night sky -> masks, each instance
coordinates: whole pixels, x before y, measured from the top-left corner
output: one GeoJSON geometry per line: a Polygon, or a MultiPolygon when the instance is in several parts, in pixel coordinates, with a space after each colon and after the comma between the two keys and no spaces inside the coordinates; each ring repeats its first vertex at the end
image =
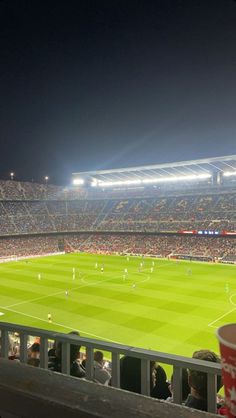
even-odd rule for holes
{"type": "Polygon", "coordinates": [[[10,171],[14,171],[18,180],[40,181],[48,174],[52,183],[65,184],[70,181],[72,172],[143,165],[236,154],[236,2],[232,0],[80,0],[75,1],[49,0],[0,0],[0,179],[7,178],[10,171]]]}

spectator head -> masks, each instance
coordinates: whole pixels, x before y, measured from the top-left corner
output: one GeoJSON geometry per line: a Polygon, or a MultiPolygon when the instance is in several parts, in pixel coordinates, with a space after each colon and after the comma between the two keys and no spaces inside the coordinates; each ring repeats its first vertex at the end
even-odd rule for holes
{"type": "MultiPolygon", "coordinates": [[[[79,357],[81,346],[82,345],[72,344],[70,346],[70,359],[71,363],[76,360],[79,357]]],[[[79,335],[81,334],[77,331],[72,331],[68,334],[73,335],[81,336],[79,335]]]]}
{"type": "Polygon", "coordinates": [[[36,343],[33,343],[29,350],[28,354],[29,356],[27,363],[33,366],[39,367],[40,349],[40,344],[38,342],[34,342],[36,343]]]}
{"type": "Polygon", "coordinates": [[[156,367],[156,383],[159,384],[166,383],[167,379],[167,376],[165,371],[162,366],[158,365],[156,367]]]}
{"type": "MultiPolygon", "coordinates": [[[[137,393],[141,393],[141,359],[133,357],[127,356],[123,356],[120,361],[120,387],[126,390],[137,393]]],[[[155,362],[150,361],[150,391],[153,387],[153,381],[152,377],[155,366],[155,362]]]]}
{"type": "Polygon", "coordinates": [[[141,360],[137,358],[133,357],[125,356],[121,358],[120,363],[120,387],[123,389],[133,392],[137,393],[141,393],[141,360]]]}
{"type": "Polygon", "coordinates": [[[167,376],[165,371],[162,366],[161,367],[158,363],[156,366],[155,364],[154,377],[155,377],[154,381],[155,385],[153,388],[154,389],[150,391],[151,396],[155,398],[162,399],[166,399],[171,396],[171,393],[169,388],[169,384],[167,381],[167,376]]]}
{"type": "Polygon", "coordinates": [[[35,342],[35,344],[34,342],[30,348],[31,353],[39,353],[40,351],[40,344],[37,342],[35,342]]]}
{"type": "Polygon", "coordinates": [[[94,354],[94,360],[101,364],[103,364],[103,353],[100,351],[95,351],[94,354]]]}
{"type": "MultiPolygon", "coordinates": [[[[76,344],[70,344],[70,362],[73,363],[78,357],[80,352],[81,346],[76,344]]],[[[59,359],[61,359],[62,351],[62,344],[61,342],[57,342],[56,345],[56,357],[59,359]]],[[[73,331],[68,334],[73,335],[75,335],[80,336],[79,332],[75,331],[73,331]]]]}
{"type": "MultiPolygon", "coordinates": [[[[207,399],[207,373],[194,370],[190,369],[189,372],[189,385],[192,392],[192,388],[202,399],[207,399]]],[[[194,352],[192,357],[195,359],[208,361],[218,363],[220,363],[220,358],[213,352],[209,350],[200,350],[194,352]]],[[[222,386],[222,380],[221,376],[217,376],[217,392],[222,386]]]]}

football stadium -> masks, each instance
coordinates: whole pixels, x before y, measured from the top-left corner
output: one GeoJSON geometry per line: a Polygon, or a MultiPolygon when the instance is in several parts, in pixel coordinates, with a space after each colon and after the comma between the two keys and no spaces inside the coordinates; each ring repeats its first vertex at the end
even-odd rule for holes
{"type": "MultiPolygon", "coordinates": [[[[104,355],[111,369],[114,356],[107,346],[117,347],[121,345],[141,350],[159,352],[191,358],[194,352],[204,349],[220,354],[215,330],[224,324],[236,322],[236,250],[236,155],[222,157],[119,169],[73,173],[72,185],[65,187],[12,180],[0,182],[0,262],[1,289],[0,312],[0,325],[5,343],[2,355],[28,362],[20,347],[22,343],[21,332],[28,327],[32,328],[24,342],[28,350],[36,338],[48,339],[47,343],[53,348],[53,343],[62,334],[76,333],[84,342],[94,340],[92,348],[105,346],[104,355]],[[4,324],[7,324],[7,350],[4,324]],[[40,330],[35,335],[34,329],[40,330]]],[[[46,360],[38,359],[38,365],[45,368],[46,360]]],[[[171,369],[168,365],[165,369],[170,380],[171,369]]],[[[215,410],[208,405],[208,410],[215,410]]],[[[202,360],[216,361],[208,358],[202,360]]]]}

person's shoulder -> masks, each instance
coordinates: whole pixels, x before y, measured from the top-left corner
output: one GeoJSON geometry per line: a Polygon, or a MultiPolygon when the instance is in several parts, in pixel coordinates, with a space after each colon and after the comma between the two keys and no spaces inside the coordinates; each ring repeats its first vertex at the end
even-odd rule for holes
{"type": "Polygon", "coordinates": [[[199,399],[190,394],[189,394],[186,400],[185,405],[186,406],[196,409],[204,411],[207,411],[207,401],[204,399],[199,399]]]}
{"type": "Polygon", "coordinates": [[[108,370],[101,368],[94,368],[94,376],[95,380],[99,382],[100,383],[104,384],[108,384],[111,379],[111,375],[108,370]]]}
{"type": "Polygon", "coordinates": [[[81,378],[85,377],[85,370],[79,362],[75,361],[74,361],[71,366],[71,372],[70,374],[75,377],[81,378]]]}
{"type": "Polygon", "coordinates": [[[40,361],[39,359],[35,358],[29,358],[27,362],[27,364],[35,367],[39,367],[40,361]]]}
{"type": "Polygon", "coordinates": [[[49,357],[48,365],[48,369],[52,371],[61,372],[61,364],[59,359],[55,356],[50,356],[52,357],[49,357]]]}
{"type": "Polygon", "coordinates": [[[95,376],[96,374],[99,375],[101,377],[102,377],[106,380],[110,378],[111,376],[111,375],[107,369],[101,368],[95,368],[95,376]]]}

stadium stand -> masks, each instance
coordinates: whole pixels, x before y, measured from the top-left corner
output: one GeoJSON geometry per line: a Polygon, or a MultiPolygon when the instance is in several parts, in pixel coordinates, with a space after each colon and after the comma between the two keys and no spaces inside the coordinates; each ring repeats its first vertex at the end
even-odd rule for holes
{"type": "MultiPolygon", "coordinates": [[[[191,162],[165,167],[165,174],[172,175],[177,166],[182,176],[189,170],[195,172],[200,167],[203,173],[214,161],[214,167],[219,169],[211,178],[207,177],[205,182],[197,181],[194,185],[188,182],[163,184],[123,188],[120,184],[123,180],[115,180],[126,178],[127,172],[135,178],[144,174],[150,178],[151,174],[162,176],[163,167],[148,167],[132,170],[111,170],[106,172],[90,173],[90,177],[98,182],[114,180],[115,186],[110,188],[102,187],[66,187],[9,181],[0,181],[0,261],[12,257],[24,257],[51,254],[63,251],[68,252],[79,251],[95,253],[140,254],[156,257],[181,258],[185,259],[231,263],[236,263],[235,245],[236,233],[236,188],[232,177],[223,178],[222,172],[230,163],[232,169],[236,170],[236,157],[231,160],[227,158],[201,162],[191,162]]],[[[10,334],[8,357],[22,360],[19,338],[14,333],[10,334]]],[[[37,342],[30,351],[31,357],[27,362],[38,366],[41,362],[37,342]]],[[[138,388],[136,392],[141,393],[141,360],[138,358],[138,388]]],[[[148,385],[152,391],[156,382],[154,378],[148,385]]],[[[149,371],[149,379],[153,371],[154,363],[149,371]]],[[[127,380],[120,385],[127,389],[127,380]]],[[[57,371],[64,371],[63,366],[57,371]]],[[[44,352],[44,367],[46,357],[44,352]]]]}
{"type": "Polygon", "coordinates": [[[232,231],[236,230],[235,203],[235,197],[233,192],[225,194],[221,193],[213,194],[209,193],[205,196],[198,194],[175,196],[141,198],[113,199],[95,199],[59,200],[43,200],[39,201],[15,200],[0,200],[1,235],[40,233],[45,232],[80,231],[94,231],[134,232],[177,233],[182,230],[203,230],[232,231]]]}
{"type": "MultiPolygon", "coordinates": [[[[175,356],[155,351],[137,349],[119,344],[85,338],[73,332],[68,334],[57,333],[50,331],[0,322],[1,337],[0,342],[0,357],[12,359],[11,353],[12,345],[11,336],[14,340],[20,338],[18,342],[20,355],[15,358],[19,361],[8,361],[9,368],[4,360],[0,359],[1,374],[0,379],[0,411],[11,412],[15,418],[19,412],[19,407],[25,408],[20,416],[30,416],[39,417],[48,416],[44,408],[43,414],[42,409],[46,399],[49,404],[46,408],[50,408],[50,403],[55,402],[55,395],[62,408],[67,405],[72,396],[71,389],[74,385],[73,393],[78,388],[80,392],[86,392],[77,401],[76,414],[67,416],[93,417],[98,416],[117,416],[116,411],[108,399],[119,397],[119,391],[103,392],[95,394],[96,390],[91,384],[94,379],[94,360],[97,349],[111,352],[113,361],[111,366],[112,386],[116,387],[120,386],[132,391],[148,395],[155,384],[161,383],[156,361],[173,365],[174,377],[172,381],[173,403],[181,403],[182,396],[178,378],[181,378],[181,369],[191,369],[206,373],[208,410],[216,411],[216,389],[215,380],[220,373],[220,365],[209,361],[188,358],[180,356],[175,356]],[[56,377],[62,374],[72,375],[71,360],[77,357],[81,345],[86,347],[86,361],[85,380],[81,379],[72,380],[56,377]],[[48,363],[47,349],[50,341],[56,338],[56,343],[53,347],[60,347],[60,359],[56,371],[61,373],[53,373],[46,370],[51,363],[50,358],[48,363]],[[82,414],[84,406],[82,400],[87,404],[93,392],[90,415],[82,414]],[[30,403],[35,396],[34,405],[35,410],[32,415],[30,403]],[[97,404],[98,396],[102,396],[103,406],[97,404]],[[37,353],[40,345],[40,353],[32,356],[32,351],[37,353]],[[78,415],[78,401],[82,412],[78,415]],[[32,371],[35,367],[39,370],[38,374],[32,371]],[[62,386],[65,397],[59,391],[62,386]],[[43,402],[38,411],[39,401],[43,402]],[[29,336],[32,342],[28,346],[29,336]],[[12,399],[19,399],[15,404],[12,399]],[[53,391],[48,389],[53,385],[53,391]],[[31,337],[37,333],[38,337],[31,337]],[[91,387],[87,386],[89,380],[91,387]],[[28,364],[25,368],[23,363],[28,364]],[[120,358],[121,352],[124,356],[120,358]],[[106,415],[104,410],[105,405],[106,415]]],[[[177,417],[201,417],[196,410],[193,415],[191,410],[166,402],[159,410],[158,403],[154,402],[152,416],[177,417]]],[[[123,416],[134,416],[128,412],[133,409],[132,395],[128,396],[124,394],[120,396],[126,396],[125,405],[120,405],[119,414],[124,406],[123,416]]],[[[145,407],[147,397],[137,398],[139,413],[135,416],[146,417],[150,416],[145,407]]],[[[105,386],[97,383],[97,387],[105,386]]],[[[202,418],[209,416],[205,413],[202,418]]]]}

